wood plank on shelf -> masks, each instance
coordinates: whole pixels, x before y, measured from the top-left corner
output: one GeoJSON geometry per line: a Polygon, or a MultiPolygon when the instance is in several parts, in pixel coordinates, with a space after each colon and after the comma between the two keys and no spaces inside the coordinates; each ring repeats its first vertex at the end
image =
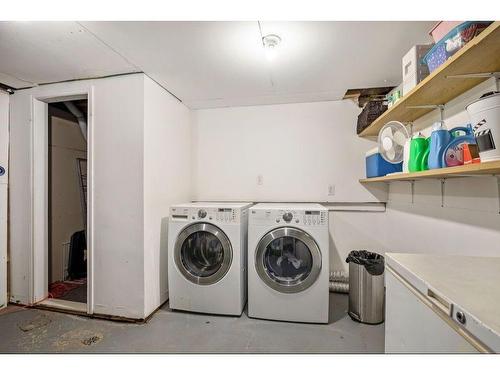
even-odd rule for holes
{"type": "Polygon", "coordinates": [[[380,182],[403,181],[409,181],[423,179],[436,179],[469,176],[492,175],[500,175],[500,160],[496,161],[492,161],[474,164],[445,168],[409,173],[396,173],[381,177],[367,178],[358,180],[362,183],[380,182]]]}
{"type": "Polygon", "coordinates": [[[383,125],[392,120],[407,122],[412,122],[433,110],[432,108],[408,108],[412,106],[445,104],[488,78],[469,78],[465,79],[455,78],[447,78],[447,76],[476,73],[484,73],[500,71],[500,21],[496,21],[468,43],[460,50],[421,82],[394,105],[380,116],[358,136],[362,137],[375,137],[383,125]]]}

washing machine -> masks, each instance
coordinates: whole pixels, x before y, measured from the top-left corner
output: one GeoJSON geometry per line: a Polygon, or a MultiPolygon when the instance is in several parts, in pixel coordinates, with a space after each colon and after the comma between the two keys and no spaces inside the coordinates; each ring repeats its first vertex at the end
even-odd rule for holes
{"type": "Polygon", "coordinates": [[[254,205],[250,210],[249,220],[248,261],[249,266],[248,277],[248,315],[253,318],[314,323],[328,323],[329,315],[329,233],[327,209],[318,204],[262,204],[254,205]]]}
{"type": "Polygon", "coordinates": [[[171,206],[170,211],[168,234],[168,280],[170,309],[225,315],[241,315],[247,299],[246,287],[247,275],[247,244],[248,210],[252,203],[209,203],[199,202],[171,206]]]}

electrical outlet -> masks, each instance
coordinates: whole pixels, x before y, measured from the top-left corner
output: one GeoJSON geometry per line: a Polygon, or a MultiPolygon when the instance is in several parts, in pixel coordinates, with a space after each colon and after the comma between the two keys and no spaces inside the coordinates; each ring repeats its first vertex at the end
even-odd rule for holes
{"type": "Polygon", "coordinates": [[[263,185],[263,175],[259,174],[257,177],[257,185],[263,185]]]}
{"type": "Polygon", "coordinates": [[[330,196],[334,196],[335,194],[335,185],[332,184],[328,186],[328,195],[330,196]]]}

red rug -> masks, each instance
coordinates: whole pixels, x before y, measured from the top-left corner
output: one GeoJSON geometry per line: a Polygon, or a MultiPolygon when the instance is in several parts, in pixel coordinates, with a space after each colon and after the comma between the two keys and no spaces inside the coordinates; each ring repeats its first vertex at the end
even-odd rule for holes
{"type": "Polygon", "coordinates": [[[61,298],[70,291],[77,288],[85,283],[87,279],[81,279],[77,280],[57,281],[49,285],[49,298],[61,299],[61,298]]]}

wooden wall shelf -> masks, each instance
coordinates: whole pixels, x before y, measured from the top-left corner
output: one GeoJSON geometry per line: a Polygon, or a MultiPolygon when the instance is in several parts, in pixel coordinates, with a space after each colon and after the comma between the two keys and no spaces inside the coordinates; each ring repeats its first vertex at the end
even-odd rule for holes
{"type": "Polygon", "coordinates": [[[491,161],[477,164],[473,164],[454,167],[444,168],[411,173],[401,173],[393,174],[381,177],[367,178],[358,180],[362,183],[382,182],[401,181],[411,181],[423,179],[438,179],[471,176],[494,175],[500,176],[500,161],[491,161]]]}
{"type": "Polygon", "coordinates": [[[455,78],[446,78],[449,76],[476,73],[500,72],[500,21],[496,21],[487,28],[442,65],[428,76],[394,105],[377,119],[358,136],[363,137],[375,137],[384,124],[392,120],[407,122],[413,121],[433,110],[432,108],[408,108],[412,106],[431,105],[443,105],[480,83],[488,78],[469,78],[465,79],[455,78]]]}

